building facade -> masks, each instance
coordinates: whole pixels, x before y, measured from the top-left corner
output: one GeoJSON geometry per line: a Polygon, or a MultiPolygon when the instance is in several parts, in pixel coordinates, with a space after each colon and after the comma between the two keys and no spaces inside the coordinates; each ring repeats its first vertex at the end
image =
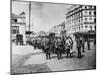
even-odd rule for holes
{"type": "Polygon", "coordinates": [[[96,29],[96,6],[86,5],[76,5],[72,6],[71,8],[69,8],[67,13],[66,14],[65,28],[67,33],[70,34],[72,34],[76,32],[82,32],[95,31],[96,29]]]}
{"type": "Polygon", "coordinates": [[[25,13],[23,12],[18,15],[12,14],[11,17],[11,25],[12,23],[11,28],[11,32],[12,42],[16,43],[16,35],[18,35],[19,34],[23,36],[22,40],[23,38],[23,44],[26,44],[26,37],[25,33],[26,29],[26,20],[25,13]]]}
{"type": "Polygon", "coordinates": [[[62,23],[53,27],[49,32],[50,33],[55,33],[57,35],[61,35],[62,31],[64,31],[65,27],[65,22],[62,22],[62,23]]]}

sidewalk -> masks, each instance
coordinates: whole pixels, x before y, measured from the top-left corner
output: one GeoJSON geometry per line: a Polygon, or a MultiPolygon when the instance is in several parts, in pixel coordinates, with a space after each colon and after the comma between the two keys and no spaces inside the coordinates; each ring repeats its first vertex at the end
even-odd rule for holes
{"type": "MultiPolygon", "coordinates": [[[[22,68],[22,66],[26,60],[27,62],[28,58],[29,60],[31,56],[34,55],[40,54],[43,53],[41,49],[38,49],[34,50],[34,47],[29,45],[12,45],[12,73],[16,72],[15,73],[21,72],[22,73],[24,71],[29,72],[27,71],[26,70],[26,69],[22,68]]],[[[36,59],[36,58],[35,57],[35,59],[36,59]]],[[[27,70],[28,70],[29,69],[27,69],[27,70]]]]}
{"type": "Polygon", "coordinates": [[[34,50],[34,47],[30,45],[13,45],[12,48],[12,54],[25,55],[34,53],[33,54],[41,53],[42,51],[42,49],[38,49],[34,50]]]}

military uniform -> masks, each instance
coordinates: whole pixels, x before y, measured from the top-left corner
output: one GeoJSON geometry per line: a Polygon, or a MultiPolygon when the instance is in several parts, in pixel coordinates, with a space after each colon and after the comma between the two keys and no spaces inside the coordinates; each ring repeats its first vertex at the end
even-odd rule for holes
{"type": "Polygon", "coordinates": [[[77,39],[77,44],[78,56],[76,57],[80,58],[81,56],[81,50],[82,40],[81,42],[80,38],[77,39]]]}
{"type": "Polygon", "coordinates": [[[71,46],[70,39],[66,39],[65,45],[65,49],[67,54],[67,58],[69,55],[69,53],[71,58],[70,50],[70,46],[71,48],[70,44],[71,46]]]}
{"type": "Polygon", "coordinates": [[[36,49],[37,45],[37,39],[35,39],[34,44],[34,49],[36,49]]]}
{"type": "Polygon", "coordinates": [[[44,43],[44,50],[46,54],[46,59],[50,59],[50,43],[49,45],[50,40],[47,38],[45,38],[44,43]]]}
{"type": "Polygon", "coordinates": [[[50,49],[49,45],[46,45],[45,47],[46,59],[50,59],[50,49]]]}
{"type": "Polygon", "coordinates": [[[82,52],[85,52],[84,47],[85,41],[84,37],[82,37],[82,52]]]}
{"type": "Polygon", "coordinates": [[[61,41],[62,43],[61,39],[58,39],[57,42],[57,49],[56,47],[57,51],[57,58],[60,59],[61,58],[62,50],[62,45],[61,41]]]}

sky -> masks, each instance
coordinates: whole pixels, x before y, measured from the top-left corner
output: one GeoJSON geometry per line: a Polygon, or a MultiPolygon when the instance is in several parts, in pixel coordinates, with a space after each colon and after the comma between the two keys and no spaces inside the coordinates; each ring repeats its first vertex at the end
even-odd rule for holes
{"type": "MultiPolygon", "coordinates": [[[[66,15],[67,9],[71,7],[72,5],[65,4],[61,4],[47,3],[35,2],[31,2],[31,30],[35,32],[43,31],[47,32],[52,29],[55,25],[59,25],[60,24],[66,20],[66,17],[65,19],[66,15]]],[[[26,21],[27,29],[28,31],[29,19],[29,2],[23,2],[17,1],[13,1],[12,4],[12,13],[14,13],[18,15],[19,14],[24,11],[26,15],[26,21]]]]}

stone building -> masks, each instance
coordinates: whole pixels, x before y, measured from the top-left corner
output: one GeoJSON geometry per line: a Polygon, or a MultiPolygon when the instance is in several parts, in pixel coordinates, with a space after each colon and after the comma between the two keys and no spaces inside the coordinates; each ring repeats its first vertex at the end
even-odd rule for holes
{"type": "Polygon", "coordinates": [[[70,8],[69,8],[67,13],[66,14],[66,18],[65,27],[66,31],[68,34],[72,34],[76,32],[82,32],[95,31],[96,29],[96,6],[88,5],[74,5],[70,8]]]}
{"type": "Polygon", "coordinates": [[[16,35],[20,34],[21,35],[23,36],[22,40],[23,38],[23,44],[26,44],[26,37],[25,33],[26,29],[26,20],[25,13],[23,12],[18,15],[15,15],[13,12],[11,15],[11,38],[13,39],[11,39],[13,43],[16,43],[16,35]]]}

